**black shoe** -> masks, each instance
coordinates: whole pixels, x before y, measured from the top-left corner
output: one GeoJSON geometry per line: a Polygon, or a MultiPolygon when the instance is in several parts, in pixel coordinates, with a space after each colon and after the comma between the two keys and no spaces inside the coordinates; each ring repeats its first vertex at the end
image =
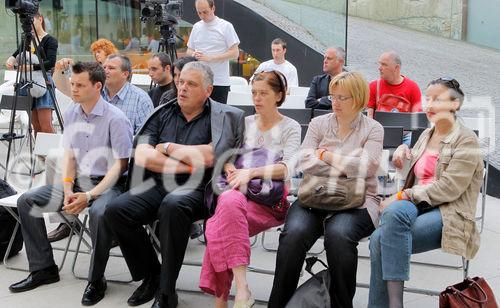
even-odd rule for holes
{"type": "Polygon", "coordinates": [[[104,298],[107,287],[106,279],[105,278],[101,278],[101,279],[93,282],[89,282],[86,288],[85,289],[81,302],[81,304],[85,306],[89,306],[94,305],[104,298]]]}
{"type": "Polygon", "coordinates": [[[145,278],[140,286],[134,291],[132,295],[127,301],[129,306],[137,306],[145,303],[149,301],[154,298],[158,288],[159,284],[159,279],[160,279],[158,275],[154,275],[151,277],[145,278]]]}
{"type": "Polygon", "coordinates": [[[165,295],[161,294],[158,292],[155,297],[154,304],[150,307],[153,308],[176,308],[178,304],[178,296],[176,292],[170,295],[165,295]]]}
{"type": "MultiPolygon", "coordinates": [[[[47,234],[49,242],[53,242],[61,240],[69,236],[71,232],[71,228],[65,223],[61,223],[57,228],[49,233],[47,234]]],[[[78,231],[80,230],[80,226],[76,223],[72,223],[72,227],[76,229],[78,231]]]]}
{"type": "Polygon", "coordinates": [[[34,289],[40,286],[45,284],[49,284],[57,282],[61,279],[59,277],[58,266],[54,265],[47,268],[30,273],[28,277],[21,281],[11,285],[9,288],[10,291],[15,293],[27,291],[34,289]]]}

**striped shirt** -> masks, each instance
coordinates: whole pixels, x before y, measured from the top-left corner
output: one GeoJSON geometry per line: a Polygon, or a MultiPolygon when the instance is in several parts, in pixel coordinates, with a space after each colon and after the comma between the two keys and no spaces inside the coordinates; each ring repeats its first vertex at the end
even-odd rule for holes
{"type": "Polygon", "coordinates": [[[150,97],[145,91],[127,82],[118,92],[117,94],[110,98],[106,87],[102,92],[102,97],[111,104],[123,111],[131,123],[135,134],[152,112],[154,108],[150,97]]]}

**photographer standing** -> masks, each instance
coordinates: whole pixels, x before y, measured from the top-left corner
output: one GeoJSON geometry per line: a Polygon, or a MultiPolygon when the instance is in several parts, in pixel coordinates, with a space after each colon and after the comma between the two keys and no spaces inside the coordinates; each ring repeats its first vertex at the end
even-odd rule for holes
{"type": "MultiPolygon", "coordinates": [[[[40,71],[42,64],[47,74],[50,83],[52,84],[52,80],[49,72],[54,68],[57,56],[58,42],[54,37],[45,32],[45,24],[44,19],[40,12],[38,12],[34,15],[33,22],[33,28],[37,36],[37,40],[39,43],[36,50],[31,44],[31,52],[36,55],[39,51],[40,57],[40,64],[34,64],[29,67],[22,67],[21,71],[27,70],[40,71]]],[[[44,95],[38,98],[33,98],[32,113],[32,123],[35,135],[39,132],[53,133],[54,131],[52,124],[52,111],[55,107],[55,103],[48,90],[44,95]]],[[[17,64],[16,56],[20,53],[19,48],[12,56],[7,59],[6,64],[7,69],[14,70],[17,64]]]]}

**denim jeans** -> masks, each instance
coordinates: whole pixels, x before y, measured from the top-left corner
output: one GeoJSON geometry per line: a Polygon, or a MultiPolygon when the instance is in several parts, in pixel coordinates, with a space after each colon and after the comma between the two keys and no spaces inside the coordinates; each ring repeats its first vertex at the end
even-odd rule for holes
{"type": "Polygon", "coordinates": [[[439,208],[435,208],[429,211],[421,213],[413,203],[409,201],[404,200],[394,202],[389,205],[382,214],[379,227],[373,233],[370,239],[370,249],[371,271],[369,297],[368,307],[389,307],[386,281],[404,281],[409,280],[410,260],[412,253],[419,253],[439,248],[441,247],[442,223],[442,218],[439,208]]]}
{"type": "Polygon", "coordinates": [[[373,232],[374,226],[367,209],[359,209],[331,212],[305,208],[300,205],[300,201],[296,200],[291,207],[287,215],[283,232],[280,235],[274,280],[268,307],[273,308],[283,308],[293,295],[297,287],[301,271],[307,252],[320,236],[324,234],[324,244],[331,277],[330,295],[332,307],[351,307],[356,288],[356,277],[358,252],[357,248],[359,240],[368,236],[373,232]]]}

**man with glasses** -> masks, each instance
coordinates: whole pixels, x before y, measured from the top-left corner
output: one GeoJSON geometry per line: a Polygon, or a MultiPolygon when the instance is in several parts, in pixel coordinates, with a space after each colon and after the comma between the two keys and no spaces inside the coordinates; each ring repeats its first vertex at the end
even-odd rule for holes
{"type": "Polygon", "coordinates": [[[311,83],[308,95],[305,101],[306,108],[325,109],[332,109],[331,101],[328,99],[329,85],[331,79],[342,72],[345,61],[345,52],[343,48],[339,47],[329,47],[324,54],[323,69],[324,74],[318,75],[314,77],[311,83]]]}
{"type": "Polygon", "coordinates": [[[402,64],[400,56],[394,51],[383,52],[379,59],[379,69],[380,79],[370,82],[370,97],[367,108],[367,115],[373,119],[375,111],[406,112],[418,112],[422,111],[421,102],[421,92],[416,82],[401,74],[401,66],[402,64]]]}

